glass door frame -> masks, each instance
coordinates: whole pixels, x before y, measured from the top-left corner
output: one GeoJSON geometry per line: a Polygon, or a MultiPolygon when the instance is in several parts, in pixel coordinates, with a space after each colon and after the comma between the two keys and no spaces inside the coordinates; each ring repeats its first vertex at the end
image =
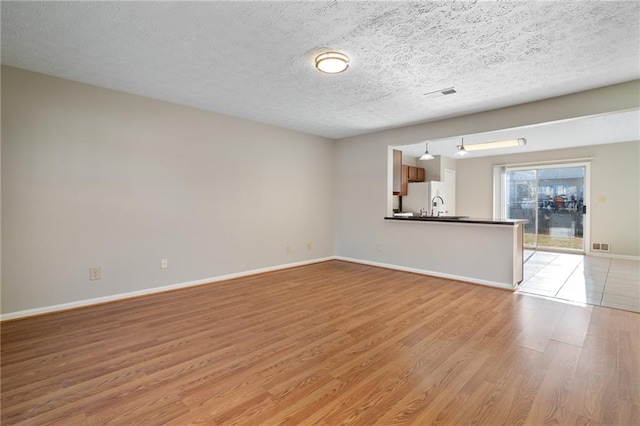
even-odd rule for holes
{"type": "MultiPolygon", "coordinates": [[[[541,247],[536,244],[535,249],[542,249],[546,251],[555,251],[586,254],[589,252],[590,242],[591,179],[590,168],[591,163],[588,161],[568,161],[547,162],[494,166],[494,217],[501,219],[507,219],[507,186],[506,177],[507,171],[530,170],[534,170],[571,167],[585,167],[584,182],[584,198],[583,203],[586,208],[583,218],[583,249],[576,249],[556,247],[541,247]]],[[[535,218],[536,242],[538,231],[538,208],[536,208],[535,218]]],[[[539,186],[538,184],[539,178],[536,172],[536,206],[537,204],[539,186]]]]}

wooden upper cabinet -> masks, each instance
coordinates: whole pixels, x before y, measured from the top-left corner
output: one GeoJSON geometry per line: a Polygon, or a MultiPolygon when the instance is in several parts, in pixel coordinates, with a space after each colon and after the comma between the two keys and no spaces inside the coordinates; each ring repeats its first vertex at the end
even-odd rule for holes
{"type": "Polygon", "coordinates": [[[406,165],[402,165],[401,170],[402,170],[401,175],[402,176],[401,183],[401,191],[396,195],[406,196],[408,193],[408,184],[409,170],[410,166],[406,165]]]}
{"type": "Polygon", "coordinates": [[[425,182],[425,170],[426,169],[402,164],[402,151],[397,150],[393,150],[393,186],[392,191],[393,195],[406,196],[408,193],[408,182],[425,182]]]}
{"type": "Polygon", "coordinates": [[[398,150],[393,150],[393,184],[392,193],[399,196],[402,189],[402,151],[398,150]]]}
{"type": "Polygon", "coordinates": [[[410,182],[414,182],[417,181],[418,177],[418,171],[417,167],[409,166],[408,175],[409,176],[408,179],[410,182]]]}
{"type": "Polygon", "coordinates": [[[408,166],[408,181],[411,182],[424,182],[425,180],[425,169],[411,166],[408,166]]]}

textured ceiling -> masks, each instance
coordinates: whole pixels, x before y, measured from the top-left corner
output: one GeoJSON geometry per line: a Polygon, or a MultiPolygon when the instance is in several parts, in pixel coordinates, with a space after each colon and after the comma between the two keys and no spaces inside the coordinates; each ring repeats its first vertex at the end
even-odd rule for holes
{"type": "Polygon", "coordinates": [[[640,78],[640,2],[590,1],[456,2],[356,2],[350,1],[274,2],[2,2],[2,63],[38,72],[333,138],[343,137],[546,98],[640,78]],[[352,64],[347,72],[337,75],[324,75],[313,69],[313,57],[327,47],[349,54],[352,64]],[[453,86],[459,93],[437,98],[424,97],[425,93],[453,86]]]}

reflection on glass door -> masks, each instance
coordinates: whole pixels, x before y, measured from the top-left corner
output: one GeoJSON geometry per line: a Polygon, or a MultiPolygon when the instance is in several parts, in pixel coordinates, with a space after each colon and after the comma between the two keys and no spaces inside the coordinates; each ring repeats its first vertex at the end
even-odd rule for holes
{"type": "Polygon", "coordinates": [[[586,210],[585,203],[585,182],[586,166],[561,167],[521,168],[506,168],[506,192],[505,197],[506,217],[512,219],[529,219],[525,227],[525,246],[529,248],[545,248],[576,251],[584,251],[584,218],[586,210]]]}

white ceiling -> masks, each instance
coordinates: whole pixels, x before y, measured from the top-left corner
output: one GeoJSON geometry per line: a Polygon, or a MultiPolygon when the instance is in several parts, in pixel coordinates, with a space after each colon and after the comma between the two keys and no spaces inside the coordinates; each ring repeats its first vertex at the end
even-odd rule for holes
{"type": "MultiPolygon", "coordinates": [[[[496,149],[468,152],[464,159],[498,155],[540,151],[574,147],[634,141],[640,141],[640,110],[634,110],[601,115],[501,130],[497,131],[451,138],[428,141],[429,152],[433,155],[441,155],[454,158],[462,137],[466,146],[476,143],[523,138],[527,140],[526,145],[519,147],[496,149]]],[[[424,154],[427,140],[416,144],[397,146],[393,148],[402,151],[405,156],[417,158],[424,154]]]]}
{"type": "Polygon", "coordinates": [[[523,103],[640,78],[640,1],[407,2],[387,1],[137,2],[2,2],[2,64],[213,111],[332,138],[338,138],[523,103]],[[313,57],[328,47],[346,53],[352,59],[349,71],[338,75],[324,75],[314,69],[313,57]],[[425,93],[453,86],[459,93],[437,98],[424,97],[425,93]]]}

